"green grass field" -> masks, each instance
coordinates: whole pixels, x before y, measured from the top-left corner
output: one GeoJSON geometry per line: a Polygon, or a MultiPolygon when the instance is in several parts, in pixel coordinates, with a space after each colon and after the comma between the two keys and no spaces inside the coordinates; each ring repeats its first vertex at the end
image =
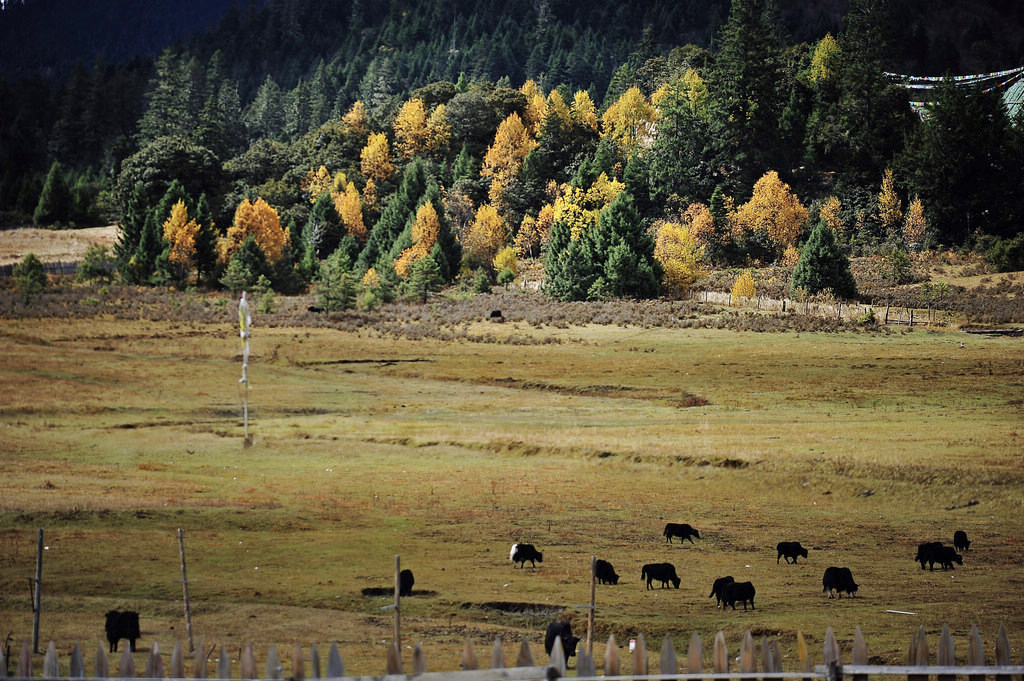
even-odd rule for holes
{"type": "Polygon", "coordinates": [[[89,654],[103,637],[103,613],[112,608],[137,609],[142,619],[141,657],[156,640],[164,652],[185,635],[177,529],[185,530],[195,635],[204,646],[254,644],[259,657],[272,642],[286,659],[294,643],[339,643],[348,674],[380,674],[391,629],[390,596],[363,596],[363,590],[391,586],[395,554],[416,574],[415,595],[402,601],[404,643],[423,642],[430,670],[457,669],[464,638],[472,639],[483,659],[495,636],[503,636],[509,652],[525,634],[538,654],[547,622],[574,612],[576,633],[584,629],[591,554],[614,563],[621,583],[597,589],[597,656],[611,633],[621,645],[641,632],[654,652],[667,632],[680,652],[697,630],[709,655],[713,634],[723,629],[734,654],[744,630],[779,638],[786,670],[796,670],[796,632],[804,634],[819,664],[825,627],[833,626],[847,660],[855,626],[863,628],[873,662],[904,663],[912,633],[923,625],[931,637],[948,623],[966,659],[966,632],[977,622],[991,657],[997,627],[1005,624],[1019,661],[1023,609],[1024,475],[1021,464],[1024,357],[1020,340],[923,331],[889,334],[771,334],[604,326],[536,329],[514,324],[489,325],[488,334],[544,337],[563,341],[538,345],[399,340],[368,331],[256,327],[249,373],[252,447],[242,447],[239,339],[234,325],[96,320],[3,320],[0,366],[0,619],[18,642],[32,636],[29,578],[34,574],[37,530],[45,532],[41,641],[55,640],[63,657],[78,640],[89,654]],[[912,560],[919,541],[951,541],[955,529],[966,529],[974,544],[954,572],[923,571],[912,560]],[[707,596],[714,578],[728,574],[757,586],[756,611],[721,612],[707,596]],[[849,566],[861,587],[856,599],[827,600],[820,577],[829,565],[849,566]],[[639,577],[643,563],[674,562],[683,581],[679,590],[646,590],[639,577]],[[507,556],[511,542],[533,542],[545,555],[536,569],[514,570],[507,556]],[[691,523],[704,537],[692,545],[666,544],[661,532],[667,521],[691,523]],[[775,543],[799,539],[811,552],[796,565],[776,565],[775,543]]]}

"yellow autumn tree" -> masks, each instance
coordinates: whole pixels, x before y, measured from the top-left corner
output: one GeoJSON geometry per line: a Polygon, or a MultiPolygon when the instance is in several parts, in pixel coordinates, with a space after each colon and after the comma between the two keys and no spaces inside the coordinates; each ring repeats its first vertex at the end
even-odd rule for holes
{"type": "Polygon", "coordinates": [[[574,93],[573,103],[570,108],[570,114],[573,120],[578,124],[589,128],[597,132],[599,122],[596,111],[596,108],[588,92],[584,90],[574,93]]]}
{"type": "Polygon", "coordinates": [[[624,93],[607,109],[602,118],[602,134],[616,143],[628,160],[641,147],[647,147],[652,140],[657,118],[657,110],[646,99],[638,87],[632,86],[624,93]]]}
{"type": "Polygon", "coordinates": [[[901,220],[903,216],[901,201],[894,187],[893,171],[887,168],[884,172],[880,190],[877,198],[878,206],[878,216],[887,238],[893,238],[898,232],[901,220]]]}
{"type": "Polygon", "coordinates": [[[342,118],[342,123],[352,131],[360,133],[369,133],[369,127],[367,114],[365,106],[362,101],[356,101],[349,110],[342,118]]]}
{"type": "Polygon", "coordinates": [[[372,177],[368,178],[363,190],[363,202],[366,207],[371,210],[377,210],[379,202],[379,198],[376,184],[372,177]]]}
{"type": "Polygon", "coordinates": [[[521,222],[513,241],[513,246],[517,255],[524,258],[533,258],[539,255],[541,247],[541,236],[538,227],[538,220],[534,216],[526,215],[521,222]]]}
{"type": "Polygon", "coordinates": [[[571,240],[576,240],[580,238],[584,231],[597,224],[599,210],[589,210],[584,207],[585,197],[585,192],[581,189],[568,184],[562,184],[552,206],[552,224],[558,222],[569,226],[571,240]]]}
{"type": "Polygon", "coordinates": [[[464,245],[464,252],[473,260],[481,264],[492,262],[499,250],[507,245],[507,239],[505,223],[494,206],[490,204],[484,204],[477,209],[474,220],[467,233],[464,245]]]}
{"type": "Polygon", "coordinates": [[[495,256],[493,262],[495,272],[501,272],[508,269],[513,275],[518,275],[518,266],[516,253],[514,248],[510,246],[505,246],[495,256]]]}
{"type": "Polygon", "coordinates": [[[236,208],[232,225],[228,228],[226,236],[220,241],[220,261],[226,264],[245,240],[251,235],[270,263],[274,263],[280,258],[288,238],[286,231],[282,229],[277,211],[262,198],[258,198],[254,203],[245,198],[236,208]]]}
{"type": "Polygon", "coordinates": [[[394,171],[394,166],[391,161],[389,143],[384,133],[372,133],[368,136],[367,143],[361,151],[361,172],[367,177],[382,182],[388,179],[394,171]]]}
{"type": "Polygon", "coordinates": [[[739,232],[745,234],[753,234],[765,240],[768,246],[780,257],[787,247],[796,244],[802,227],[808,218],[808,212],[787,184],[782,182],[776,171],[769,171],[756,182],[751,199],[737,209],[732,218],[739,232]]]}
{"type": "Polygon", "coordinates": [[[196,250],[195,241],[200,228],[194,219],[189,219],[187,208],[181,199],[172,207],[170,215],[163,225],[163,237],[171,246],[169,261],[179,267],[179,271],[183,273],[193,262],[196,250]]]}
{"type": "Polygon", "coordinates": [[[824,221],[837,236],[842,234],[845,229],[840,216],[841,202],[836,196],[829,196],[822,204],[820,208],[820,219],[824,221]]]}
{"type": "Polygon", "coordinates": [[[412,246],[403,250],[394,265],[396,273],[404,279],[408,277],[411,266],[417,260],[429,254],[440,235],[440,221],[432,202],[426,201],[418,209],[411,230],[412,246]]]}
{"type": "Polygon", "coordinates": [[[685,99],[692,114],[704,120],[708,119],[709,96],[706,84],[698,72],[693,69],[688,69],[683,76],[679,87],[679,91],[685,99]]]}
{"type": "Polygon", "coordinates": [[[310,196],[309,200],[311,204],[315,204],[319,197],[322,193],[331,191],[334,187],[334,181],[330,173],[326,167],[322,165],[317,169],[310,169],[303,178],[300,183],[300,188],[310,196]]]}
{"type": "Polygon", "coordinates": [[[347,233],[357,240],[361,244],[365,242],[369,236],[363,220],[362,202],[358,191],[353,182],[348,182],[345,186],[344,191],[332,193],[335,210],[339,217],[347,233]]]}
{"type": "Polygon", "coordinates": [[[496,206],[501,205],[503,193],[516,177],[527,154],[537,146],[537,142],[532,138],[517,113],[513,112],[498,126],[494,141],[485,154],[480,176],[492,178],[489,194],[490,202],[496,206]]]}
{"type": "Polygon", "coordinates": [[[840,47],[837,41],[829,33],[818,42],[812,55],[809,73],[809,77],[812,82],[827,80],[833,75],[840,55],[840,47]]]}
{"type": "Polygon", "coordinates": [[[903,229],[903,236],[907,245],[919,245],[923,244],[928,225],[924,213],[922,203],[919,197],[915,195],[914,200],[909,204],[905,218],[903,229]]]}
{"type": "Polygon", "coordinates": [[[705,258],[705,247],[698,244],[688,228],[680,222],[660,221],[656,226],[654,257],[663,267],[662,285],[670,296],[679,298],[688,294],[694,282],[706,275],[705,258]]]}
{"type": "Polygon", "coordinates": [[[735,298],[751,298],[755,296],[756,292],[752,274],[748,269],[737,277],[731,290],[731,295],[735,298]]]}
{"type": "Polygon", "coordinates": [[[697,245],[706,246],[716,244],[716,238],[714,218],[709,209],[705,204],[697,202],[689,205],[682,217],[683,224],[687,227],[690,234],[697,245]]]}
{"type": "Polygon", "coordinates": [[[625,184],[613,178],[609,179],[606,173],[602,172],[587,191],[585,193],[583,201],[583,206],[588,209],[600,211],[612,203],[619,194],[625,188],[625,184]]]}
{"type": "Polygon", "coordinates": [[[532,137],[537,138],[540,133],[541,126],[545,117],[547,104],[545,97],[535,81],[531,79],[526,81],[520,89],[520,91],[526,98],[526,108],[524,114],[524,124],[532,137]]]}
{"type": "Polygon", "coordinates": [[[569,109],[558,90],[552,90],[546,101],[545,118],[550,115],[556,116],[564,129],[568,129],[571,125],[572,119],[569,109]]]}
{"type": "Polygon", "coordinates": [[[451,128],[447,121],[446,108],[445,104],[438,104],[431,113],[427,120],[428,139],[427,146],[427,150],[436,157],[442,157],[447,153],[450,143],[452,133],[451,128]]]}
{"type": "Polygon", "coordinates": [[[429,144],[429,131],[427,114],[423,99],[415,98],[404,103],[397,114],[393,124],[396,152],[404,158],[409,159],[426,150],[429,144]]]}

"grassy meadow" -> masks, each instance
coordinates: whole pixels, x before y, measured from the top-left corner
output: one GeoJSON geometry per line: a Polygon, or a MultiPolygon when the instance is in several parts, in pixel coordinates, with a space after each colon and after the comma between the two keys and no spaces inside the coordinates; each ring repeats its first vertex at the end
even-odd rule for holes
{"type": "Polygon", "coordinates": [[[402,603],[404,644],[423,643],[430,670],[457,669],[463,641],[469,637],[483,659],[495,636],[504,636],[507,651],[528,635],[539,658],[545,625],[555,617],[575,614],[574,632],[584,631],[591,554],[614,563],[621,582],[597,588],[597,657],[611,633],[621,645],[642,632],[655,658],[665,633],[684,652],[692,630],[702,635],[708,656],[714,634],[723,629],[734,654],[744,630],[779,638],[786,670],[796,670],[796,632],[804,634],[818,663],[826,626],[833,626],[847,660],[856,625],[862,627],[873,662],[904,663],[912,632],[949,625],[966,660],[966,632],[978,623],[991,659],[997,628],[1005,624],[1019,661],[1024,626],[1024,471],[1021,466],[1024,358],[1020,339],[917,330],[893,333],[774,333],[598,326],[539,329],[515,323],[480,325],[495,342],[400,339],[370,330],[255,326],[249,372],[252,446],[242,447],[239,339],[229,311],[222,324],[94,319],[6,319],[0,322],[0,621],[17,643],[32,636],[29,578],[34,574],[37,530],[45,530],[41,641],[55,640],[63,657],[77,640],[89,654],[103,638],[103,613],[114,608],[139,610],[142,624],[138,663],[156,640],[166,652],[185,635],[177,528],[185,532],[195,637],[204,646],[254,644],[259,658],[272,642],[286,659],[293,645],[338,641],[348,674],[380,674],[391,630],[390,597],[362,593],[392,585],[395,554],[416,574],[415,594],[402,603]],[[955,572],[924,571],[912,560],[918,543],[933,539],[950,543],[955,529],[965,529],[974,543],[955,572]],[[756,610],[722,612],[708,596],[712,580],[725,574],[756,584],[756,610]],[[821,591],[821,573],[830,565],[849,566],[861,588],[856,599],[828,600],[821,591]],[[680,589],[647,591],[639,576],[644,562],[674,562],[682,581],[680,589]],[[535,569],[514,569],[507,556],[511,542],[532,542],[545,556],[535,569]],[[702,532],[697,543],[667,545],[661,531],[667,521],[690,523],[702,532]],[[811,552],[796,565],[776,565],[775,543],[800,540],[811,552]],[[545,337],[544,344],[502,344],[502,335],[545,337]]]}

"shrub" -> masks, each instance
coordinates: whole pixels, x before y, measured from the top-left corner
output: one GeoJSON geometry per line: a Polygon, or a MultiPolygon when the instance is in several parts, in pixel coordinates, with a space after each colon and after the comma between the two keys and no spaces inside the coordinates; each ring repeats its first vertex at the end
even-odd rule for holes
{"type": "Polygon", "coordinates": [[[48,286],[48,278],[43,264],[33,253],[29,253],[14,269],[13,276],[19,293],[23,302],[27,304],[34,297],[48,286]]]}

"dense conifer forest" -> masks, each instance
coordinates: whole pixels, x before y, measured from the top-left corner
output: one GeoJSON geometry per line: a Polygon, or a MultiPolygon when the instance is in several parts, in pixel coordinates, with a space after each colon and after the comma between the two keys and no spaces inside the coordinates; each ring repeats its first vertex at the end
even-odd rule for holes
{"type": "Polygon", "coordinates": [[[0,225],[85,225],[119,223],[120,237],[111,259],[124,283],[301,291],[313,286],[328,307],[372,306],[397,296],[420,297],[455,281],[483,290],[529,271],[542,273],[548,295],[565,300],[682,295],[711,268],[773,263],[798,270],[793,283],[803,296],[824,290],[855,299],[846,258],[866,254],[902,255],[937,246],[970,247],[1001,254],[1000,267],[1019,268],[1024,248],[1024,113],[1003,101],[1007,90],[1022,86],[1024,6],[1012,1],[923,3],[906,0],[793,1],[723,0],[569,2],[298,0],[183,2],[115,2],[8,1],[0,18],[0,225]],[[985,81],[934,81],[925,101],[893,73],[936,76],[1000,72],[985,81]]]}

